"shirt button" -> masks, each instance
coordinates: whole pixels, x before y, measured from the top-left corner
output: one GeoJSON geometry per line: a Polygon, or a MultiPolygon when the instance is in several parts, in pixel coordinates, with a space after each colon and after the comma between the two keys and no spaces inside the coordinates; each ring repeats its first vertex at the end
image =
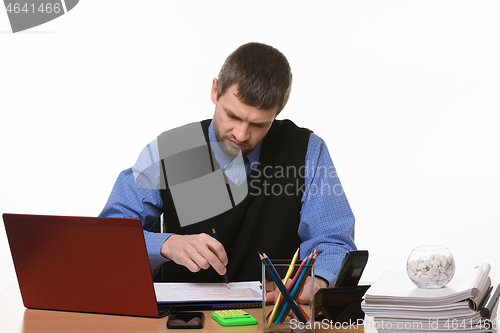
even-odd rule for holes
{"type": "Polygon", "coordinates": [[[242,182],[240,180],[236,180],[235,183],[237,185],[238,185],[242,182]]]}

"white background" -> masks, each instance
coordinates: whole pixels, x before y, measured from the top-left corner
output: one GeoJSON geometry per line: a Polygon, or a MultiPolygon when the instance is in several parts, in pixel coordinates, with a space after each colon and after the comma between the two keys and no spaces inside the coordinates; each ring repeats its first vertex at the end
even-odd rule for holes
{"type": "MultiPolygon", "coordinates": [[[[53,21],[18,34],[12,34],[6,13],[0,9],[0,153],[1,163],[0,212],[96,216],[101,211],[119,172],[133,164],[141,149],[161,132],[183,124],[211,117],[213,112],[209,89],[227,55],[244,42],[256,41],[270,44],[281,50],[290,61],[294,77],[291,99],[280,117],[292,119],[298,125],[312,129],[326,141],[357,220],[356,233],[357,248],[370,250],[370,259],[362,280],[375,280],[383,270],[403,270],[412,247],[424,244],[447,244],[461,268],[490,261],[494,283],[500,282],[500,259],[497,253],[500,193],[499,117],[500,67],[500,3],[496,1],[354,1],[337,2],[244,1],[102,1],[82,0],[71,12],[53,21]]],[[[16,279],[3,226],[0,230],[0,291],[16,279]]]]}

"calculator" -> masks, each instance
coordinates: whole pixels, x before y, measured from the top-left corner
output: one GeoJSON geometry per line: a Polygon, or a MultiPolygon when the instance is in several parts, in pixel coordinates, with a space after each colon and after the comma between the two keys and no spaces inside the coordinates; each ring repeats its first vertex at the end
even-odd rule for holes
{"type": "Polygon", "coordinates": [[[224,326],[236,326],[249,325],[253,325],[257,324],[257,319],[245,311],[241,310],[221,310],[212,312],[212,318],[220,324],[224,326]]]}

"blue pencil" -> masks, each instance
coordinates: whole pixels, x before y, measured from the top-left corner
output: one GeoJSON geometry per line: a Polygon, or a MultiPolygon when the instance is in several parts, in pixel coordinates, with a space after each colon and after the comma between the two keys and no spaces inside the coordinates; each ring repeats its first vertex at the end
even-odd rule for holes
{"type": "MultiPolygon", "coordinates": [[[[227,273],[227,269],[226,272],[224,275],[224,279],[228,289],[230,289],[228,276],[227,273]]],[[[218,237],[216,232],[214,228],[212,230],[212,234],[214,238],[218,241],[218,237]]]]}
{"type": "MultiPolygon", "coordinates": [[[[300,285],[301,287],[302,283],[302,281],[305,277],[306,273],[306,269],[303,269],[291,292],[291,297],[293,298],[298,291],[300,285]]],[[[279,315],[277,317],[274,322],[276,323],[280,322],[287,311],[286,311],[288,308],[288,304],[284,304],[279,315]]],[[[308,266],[313,258],[309,257],[308,257],[305,265],[308,266]]]]}
{"type": "Polygon", "coordinates": [[[300,310],[287,289],[284,285],[279,276],[279,275],[270,261],[266,254],[261,255],[259,251],[259,256],[262,262],[264,263],[267,270],[278,287],[280,291],[284,297],[286,302],[291,308],[297,317],[303,324],[308,322],[300,310]]]}

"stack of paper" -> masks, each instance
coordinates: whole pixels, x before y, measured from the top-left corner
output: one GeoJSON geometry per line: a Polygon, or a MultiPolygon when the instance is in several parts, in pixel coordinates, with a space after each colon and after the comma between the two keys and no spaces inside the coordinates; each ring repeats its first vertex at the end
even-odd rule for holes
{"type": "Polygon", "coordinates": [[[405,272],[385,272],[367,291],[362,304],[362,308],[366,315],[374,317],[375,328],[380,332],[450,332],[454,331],[467,332],[491,332],[491,323],[485,321],[481,316],[479,310],[486,302],[491,292],[491,281],[489,277],[490,265],[484,264],[467,272],[457,273],[451,282],[445,287],[438,289],[422,289],[415,286],[405,272]]]}

